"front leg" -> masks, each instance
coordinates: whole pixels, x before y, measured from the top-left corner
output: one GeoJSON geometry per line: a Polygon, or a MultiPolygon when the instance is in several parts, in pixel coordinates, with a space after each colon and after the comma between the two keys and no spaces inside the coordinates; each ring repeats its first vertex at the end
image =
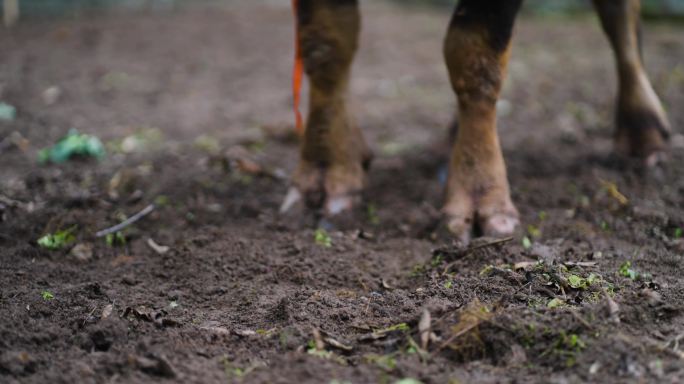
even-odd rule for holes
{"type": "Polygon", "coordinates": [[[640,46],[640,0],[593,0],[604,30],[609,38],[616,60],[619,82],[619,88],[616,112],[615,148],[619,154],[643,158],[648,166],[657,163],[666,147],[666,142],[670,132],[670,126],[664,109],[650,82],[644,69],[640,46]]]}
{"type": "Polygon", "coordinates": [[[305,71],[310,81],[310,101],[307,122],[301,146],[300,161],[293,178],[293,186],[280,211],[285,211],[302,197],[309,207],[322,210],[329,215],[334,215],[352,207],[364,185],[365,169],[371,154],[358,128],[348,114],[346,98],[351,66],[357,48],[360,22],[357,0],[299,0],[297,10],[297,24],[299,40],[305,71]]]}
{"type": "Polygon", "coordinates": [[[447,216],[449,230],[466,243],[475,229],[486,235],[499,236],[510,235],[519,223],[517,211],[511,200],[505,165],[496,130],[496,104],[506,72],[513,25],[522,0],[461,0],[452,19],[445,42],[444,51],[452,86],[458,97],[459,117],[459,128],[452,152],[444,212],[447,216]]]}

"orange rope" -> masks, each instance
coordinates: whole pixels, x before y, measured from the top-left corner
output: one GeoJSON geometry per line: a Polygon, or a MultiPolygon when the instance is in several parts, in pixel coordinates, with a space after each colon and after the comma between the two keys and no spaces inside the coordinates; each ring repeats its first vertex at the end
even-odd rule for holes
{"type": "Polygon", "coordinates": [[[293,11],[295,16],[295,57],[293,71],[293,81],[292,85],[293,95],[294,109],[296,121],[296,131],[300,136],[303,135],[305,129],[302,116],[300,111],[301,91],[303,76],[303,61],[301,51],[299,34],[298,19],[297,21],[298,0],[292,0],[293,11]]]}

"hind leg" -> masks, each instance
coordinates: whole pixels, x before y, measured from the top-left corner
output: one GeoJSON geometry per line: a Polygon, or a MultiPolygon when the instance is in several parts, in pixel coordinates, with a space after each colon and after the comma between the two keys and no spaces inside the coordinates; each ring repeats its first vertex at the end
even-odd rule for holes
{"type": "Polygon", "coordinates": [[[616,150],[619,154],[643,158],[649,166],[657,162],[665,149],[670,130],[668,119],[660,101],[653,88],[644,68],[640,45],[640,0],[594,0],[594,4],[601,21],[602,26],[609,39],[615,55],[619,80],[619,88],[617,101],[615,142],[616,150]]]}
{"type": "Polygon", "coordinates": [[[357,0],[299,0],[297,12],[297,26],[304,68],[310,82],[310,102],[305,131],[301,145],[299,165],[293,177],[293,187],[281,209],[285,211],[297,200],[302,198],[310,208],[321,209],[328,215],[334,215],[352,207],[364,184],[365,168],[370,157],[370,153],[359,129],[351,120],[348,114],[346,98],[351,65],[356,51],[360,24],[357,0]]]}
{"type": "Polygon", "coordinates": [[[468,241],[475,227],[486,235],[503,236],[511,234],[519,223],[517,210],[511,201],[505,163],[498,139],[496,124],[496,104],[505,75],[510,51],[510,40],[516,15],[522,0],[495,0],[484,2],[477,0],[461,0],[452,19],[444,47],[444,52],[452,86],[458,98],[459,118],[459,127],[452,151],[444,212],[447,216],[449,229],[462,240],[468,241]]]}

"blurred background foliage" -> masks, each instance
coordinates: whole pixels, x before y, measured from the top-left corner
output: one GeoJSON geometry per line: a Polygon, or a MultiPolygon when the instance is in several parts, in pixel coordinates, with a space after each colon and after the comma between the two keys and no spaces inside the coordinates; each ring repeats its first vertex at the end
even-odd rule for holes
{"type": "MultiPolygon", "coordinates": [[[[525,0],[524,12],[528,14],[543,15],[570,15],[584,13],[591,11],[592,7],[591,0],[525,0]]],[[[645,16],[653,18],[669,18],[680,19],[684,18],[684,0],[642,0],[642,9],[645,16]]],[[[417,5],[442,6],[452,7],[456,2],[455,0],[392,0],[392,1],[401,3],[417,5]]]]}
{"type": "MultiPolygon", "coordinates": [[[[230,2],[243,1],[256,1],[253,0],[116,0],[19,0],[22,15],[51,14],[60,15],[77,13],[88,10],[107,8],[125,8],[155,10],[168,10],[184,4],[204,2],[222,3],[228,6],[230,2]]],[[[586,12],[591,9],[591,0],[525,0],[525,10],[526,14],[549,15],[572,15],[586,12]]],[[[653,18],[667,18],[684,19],[684,0],[642,0],[644,15],[653,18]]],[[[389,0],[395,2],[418,6],[452,7],[457,0],[389,0]]],[[[285,2],[290,0],[280,0],[276,2],[285,2]]]]}

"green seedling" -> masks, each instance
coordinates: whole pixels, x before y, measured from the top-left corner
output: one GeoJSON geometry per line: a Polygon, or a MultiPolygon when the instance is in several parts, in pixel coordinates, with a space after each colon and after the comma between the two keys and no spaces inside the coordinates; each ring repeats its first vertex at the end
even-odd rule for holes
{"type": "Polygon", "coordinates": [[[592,272],[586,279],[580,276],[572,274],[567,277],[568,283],[572,288],[577,289],[587,289],[592,285],[600,281],[600,277],[592,272]]]}
{"type": "Polygon", "coordinates": [[[606,232],[610,230],[609,224],[605,221],[601,221],[600,226],[601,229],[606,232]]]}
{"type": "Polygon", "coordinates": [[[53,234],[48,234],[42,237],[37,240],[38,245],[45,249],[52,250],[58,250],[64,248],[75,241],[75,237],[72,233],[76,230],[76,226],[70,228],[65,230],[59,231],[53,234]]]}
{"type": "Polygon", "coordinates": [[[160,207],[165,206],[169,204],[169,197],[165,195],[160,195],[155,198],[154,202],[157,207],[160,207]]]}
{"type": "Polygon", "coordinates": [[[122,246],[125,245],[127,242],[125,235],[120,231],[116,231],[118,232],[107,234],[105,237],[105,241],[108,247],[122,246]]]}
{"type": "Polygon", "coordinates": [[[451,289],[453,286],[453,281],[451,280],[444,282],[444,288],[447,289],[451,289]]]}
{"type": "Polygon", "coordinates": [[[332,246],[332,240],[331,238],[325,229],[320,228],[315,231],[314,237],[316,244],[320,245],[324,247],[328,248],[332,246]]]}
{"type": "Polygon", "coordinates": [[[54,294],[48,291],[43,291],[41,294],[42,298],[47,301],[54,299],[54,294]]]}
{"type": "Polygon", "coordinates": [[[528,234],[533,238],[537,238],[541,237],[541,231],[537,226],[530,224],[529,226],[528,224],[527,230],[528,234]]]}
{"type": "Polygon", "coordinates": [[[675,229],[673,235],[674,239],[680,239],[680,238],[684,237],[684,229],[681,227],[679,227],[675,229]]]}
{"type": "Polygon", "coordinates": [[[525,236],[522,240],[522,245],[524,249],[530,249],[532,246],[532,242],[529,237],[525,236]]]}
{"type": "Polygon", "coordinates": [[[636,280],[639,276],[638,272],[631,268],[633,264],[629,261],[627,261],[621,265],[618,271],[619,274],[624,277],[628,278],[632,280],[636,280]]]}
{"type": "Polygon", "coordinates": [[[337,363],[341,365],[347,365],[347,361],[342,357],[337,355],[331,351],[323,350],[318,350],[315,348],[310,348],[307,350],[307,354],[323,359],[332,361],[337,363]]]}
{"type": "Polygon", "coordinates": [[[62,163],[74,157],[90,157],[100,159],[105,156],[105,150],[101,141],[95,136],[84,134],[80,134],[75,129],[71,129],[67,135],[51,147],[43,149],[39,152],[38,156],[40,163],[47,163],[51,162],[57,164],[62,163]]]}
{"type": "Polygon", "coordinates": [[[395,369],[397,365],[396,359],[393,354],[383,355],[369,354],[364,355],[364,360],[368,363],[373,364],[377,366],[386,371],[391,371],[395,369]]]}
{"type": "Polygon", "coordinates": [[[386,328],[375,331],[377,333],[387,333],[395,331],[401,331],[406,332],[410,330],[410,327],[405,323],[400,323],[393,325],[386,328]]]}
{"type": "Polygon", "coordinates": [[[437,254],[431,261],[431,267],[434,268],[439,267],[437,266],[441,265],[444,260],[444,256],[441,254],[437,254]]]}
{"type": "Polygon", "coordinates": [[[567,281],[568,279],[568,283],[572,288],[579,289],[586,289],[588,286],[586,279],[576,275],[569,275],[567,281]]]}
{"type": "Polygon", "coordinates": [[[494,266],[490,264],[491,265],[486,265],[479,273],[480,276],[486,276],[490,274],[494,269],[495,268],[494,266]]]}
{"type": "Polygon", "coordinates": [[[569,334],[562,330],[560,334],[556,339],[552,347],[541,354],[540,357],[550,354],[565,358],[566,366],[571,367],[575,365],[577,356],[582,350],[586,348],[586,343],[581,339],[579,335],[573,333],[569,334]]]}
{"type": "Polygon", "coordinates": [[[221,360],[223,365],[225,374],[228,378],[241,380],[246,376],[262,365],[258,363],[243,369],[243,368],[235,365],[228,357],[224,355],[221,360]]]}
{"type": "Polygon", "coordinates": [[[565,302],[561,299],[557,298],[553,298],[555,299],[550,300],[547,305],[547,308],[553,309],[558,308],[565,306],[565,302]]]}
{"type": "Polygon", "coordinates": [[[367,207],[367,211],[368,221],[373,225],[379,225],[380,223],[380,219],[379,219],[377,207],[376,208],[375,204],[370,203],[367,207]]]}

